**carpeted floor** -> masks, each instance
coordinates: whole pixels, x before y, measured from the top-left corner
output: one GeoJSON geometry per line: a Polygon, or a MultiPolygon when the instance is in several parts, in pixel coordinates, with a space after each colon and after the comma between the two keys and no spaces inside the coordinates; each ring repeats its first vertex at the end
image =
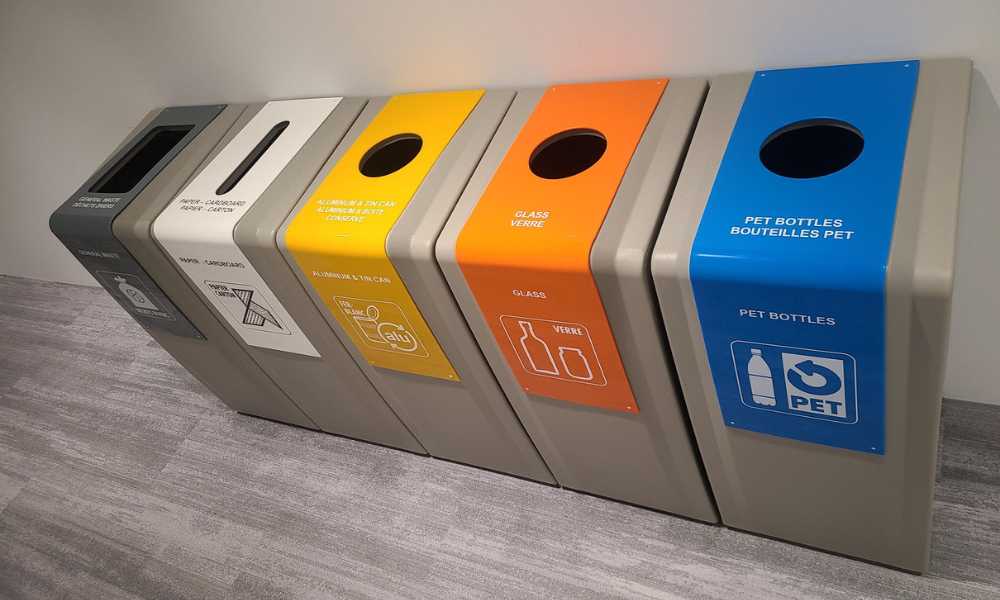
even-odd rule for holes
{"type": "Polygon", "coordinates": [[[727,599],[1000,598],[1000,407],[946,400],[935,511],[931,574],[922,577],[492,473],[234,414],[209,394],[152,341],[99,289],[0,276],[0,598],[368,598],[372,599],[505,598],[722,598],[727,599]]]}

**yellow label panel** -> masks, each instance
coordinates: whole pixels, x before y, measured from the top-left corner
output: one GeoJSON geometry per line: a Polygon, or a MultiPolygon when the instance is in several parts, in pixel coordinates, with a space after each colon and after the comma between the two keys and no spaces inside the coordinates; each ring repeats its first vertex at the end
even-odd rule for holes
{"type": "Polygon", "coordinates": [[[385,252],[386,237],[440,155],[484,94],[484,90],[393,96],[342,157],[288,227],[285,240],[291,254],[359,350],[373,366],[456,381],[459,377],[432,333],[385,252]]]}

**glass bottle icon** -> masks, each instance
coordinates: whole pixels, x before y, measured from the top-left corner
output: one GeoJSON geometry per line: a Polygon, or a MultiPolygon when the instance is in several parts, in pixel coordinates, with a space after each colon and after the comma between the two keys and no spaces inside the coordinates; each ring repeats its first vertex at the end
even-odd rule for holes
{"type": "Polygon", "coordinates": [[[770,368],[762,357],[760,349],[751,348],[751,357],[748,363],[747,367],[750,383],[752,398],[755,403],[767,406],[775,406],[776,404],[772,375],[770,368]]]}
{"type": "Polygon", "coordinates": [[[548,345],[536,335],[533,329],[532,323],[527,321],[517,321],[522,333],[519,342],[527,357],[533,371],[540,373],[544,373],[554,375],[558,375],[559,373],[548,345]]]}
{"type": "Polygon", "coordinates": [[[568,375],[573,378],[584,381],[590,381],[595,377],[587,359],[580,348],[565,347],[561,346],[558,349],[558,355],[563,367],[568,375]]]}

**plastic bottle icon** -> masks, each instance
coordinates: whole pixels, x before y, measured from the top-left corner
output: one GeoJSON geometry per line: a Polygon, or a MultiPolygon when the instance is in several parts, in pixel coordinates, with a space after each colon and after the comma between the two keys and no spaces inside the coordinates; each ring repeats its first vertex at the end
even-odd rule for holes
{"type": "Polygon", "coordinates": [[[559,358],[566,372],[571,378],[584,381],[589,381],[593,379],[594,375],[588,360],[583,354],[582,349],[576,348],[559,346],[558,351],[559,358]]]}
{"type": "Polygon", "coordinates": [[[559,373],[552,355],[547,344],[536,335],[533,329],[532,323],[527,321],[518,321],[522,334],[519,341],[531,365],[532,369],[536,372],[554,375],[558,375],[559,373]]]}
{"type": "Polygon", "coordinates": [[[751,357],[747,366],[747,370],[749,375],[752,398],[755,403],[768,406],[775,406],[776,404],[772,375],[770,368],[762,357],[760,349],[751,348],[751,357]]]}

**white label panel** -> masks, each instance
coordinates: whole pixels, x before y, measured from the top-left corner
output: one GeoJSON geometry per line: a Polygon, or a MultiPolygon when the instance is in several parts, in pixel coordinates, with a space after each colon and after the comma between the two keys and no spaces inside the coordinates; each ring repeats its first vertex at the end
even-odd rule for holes
{"type": "Polygon", "coordinates": [[[248,345],[312,356],[319,354],[233,240],[237,224],[338,105],[341,97],[273,102],[266,104],[214,159],[168,206],[153,223],[153,235],[202,293],[248,345]]]}

